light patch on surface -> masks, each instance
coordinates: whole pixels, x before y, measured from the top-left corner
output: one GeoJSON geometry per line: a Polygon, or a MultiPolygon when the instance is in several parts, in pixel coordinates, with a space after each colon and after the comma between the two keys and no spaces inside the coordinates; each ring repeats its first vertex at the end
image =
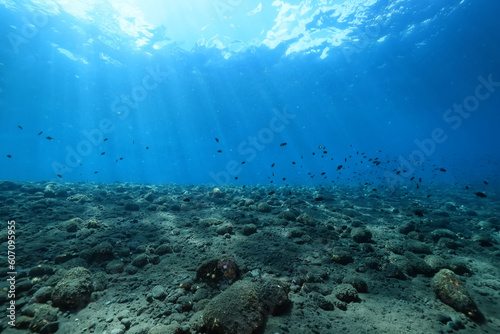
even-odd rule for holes
{"type": "Polygon", "coordinates": [[[74,61],[79,61],[83,63],[84,64],[88,64],[88,62],[85,58],[81,57],[76,57],[73,53],[66,49],[59,47],[57,47],[57,50],[62,54],[66,56],[70,59],[74,61]]]}
{"type": "Polygon", "coordinates": [[[253,10],[247,13],[247,16],[251,16],[256,14],[262,11],[262,3],[258,3],[260,4],[253,10]]]}

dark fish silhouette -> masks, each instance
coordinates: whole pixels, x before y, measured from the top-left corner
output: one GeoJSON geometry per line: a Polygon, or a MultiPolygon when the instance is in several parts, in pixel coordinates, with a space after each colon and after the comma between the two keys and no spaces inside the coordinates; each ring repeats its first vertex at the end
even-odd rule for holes
{"type": "Polygon", "coordinates": [[[52,140],[55,139],[49,136],[47,136],[46,139],[48,140],[52,140]]]}
{"type": "Polygon", "coordinates": [[[108,140],[108,138],[104,138],[103,140],[104,142],[108,140]]]}
{"type": "Polygon", "coordinates": [[[9,154],[5,156],[8,158],[12,158],[13,157],[9,154]]]}
{"type": "Polygon", "coordinates": [[[337,168],[337,170],[341,170],[343,167],[343,165],[339,165],[337,168]]]}
{"type": "Polygon", "coordinates": [[[218,144],[219,143],[219,139],[217,138],[215,138],[215,140],[218,144]]]}
{"type": "Polygon", "coordinates": [[[481,198],[485,198],[488,196],[482,192],[476,192],[475,195],[481,198]]]}
{"type": "Polygon", "coordinates": [[[19,129],[23,130],[23,127],[19,125],[18,126],[19,129]]]}
{"type": "Polygon", "coordinates": [[[288,145],[286,144],[288,143],[284,142],[279,145],[282,147],[288,145]]]}
{"type": "Polygon", "coordinates": [[[218,153],[222,153],[222,150],[217,150],[218,153]]]}
{"type": "Polygon", "coordinates": [[[190,199],[188,198],[183,199],[184,202],[190,202],[190,199]]]}
{"type": "Polygon", "coordinates": [[[57,177],[62,178],[62,175],[61,174],[57,174],[57,177]]]}
{"type": "Polygon", "coordinates": [[[146,150],[149,150],[149,147],[147,145],[146,150]]]}
{"type": "Polygon", "coordinates": [[[271,168],[275,166],[275,163],[272,163],[271,166],[271,168]]]}
{"type": "Polygon", "coordinates": [[[102,152],[101,155],[105,155],[105,152],[102,152]]]}
{"type": "Polygon", "coordinates": [[[42,134],[43,132],[44,131],[40,131],[38,134],[38,136],[42,134]]]}
{"type": "Polygon", "coordinates": [[[98,172],[99,171],[95,171],[94,174],[97,174],[98,172]]]}

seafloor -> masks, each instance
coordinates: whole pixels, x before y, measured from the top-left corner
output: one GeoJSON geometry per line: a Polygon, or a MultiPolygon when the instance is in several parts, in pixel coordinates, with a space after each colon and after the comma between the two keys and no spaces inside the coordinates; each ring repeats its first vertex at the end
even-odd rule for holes
{"type": "Polygon", "coordinates": [[[3,268],[2,277],[0,331],[4,333],[125,333],[142,334],[165,333],[229,333],[233,334],[270,333],[500,333],[500,211],[499,192],[491,189],[484,198],[461,186],[397,190],[393,193],[373,190],[372,186],[303,187],[229,186],[225,187],[165,185],[34,182],[18,183],[3,180],[0,184],[0,215],[5,224],[0,233],[3,268]],[[15,261],[15,275],[7,274],[9,260],[15,261]],[[7,257],[9,244],[16,256],[7,257]],[[7,310],[14,301],[16,311],[7,310]]]}

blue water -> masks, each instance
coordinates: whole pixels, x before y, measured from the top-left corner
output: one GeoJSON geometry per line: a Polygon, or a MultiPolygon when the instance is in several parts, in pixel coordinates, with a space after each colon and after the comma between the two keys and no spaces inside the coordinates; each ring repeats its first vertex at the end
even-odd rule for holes
{"type": "Polygon", "coordinates": [[[120,1],[1,1],[0,8],[0,179],[19,181],[56,180],[60,182],[133,182],[195,184],[299,184],[372,183],[390,189],[440,182],[494,186],[499,178],[500,143],[500,31],[497,24],[500,3],[491,0],[325,1],[279,1],[269,2],[228,0],[187,1],[180,5],[157,0],[128,2],[127,7],[120,1]]]}

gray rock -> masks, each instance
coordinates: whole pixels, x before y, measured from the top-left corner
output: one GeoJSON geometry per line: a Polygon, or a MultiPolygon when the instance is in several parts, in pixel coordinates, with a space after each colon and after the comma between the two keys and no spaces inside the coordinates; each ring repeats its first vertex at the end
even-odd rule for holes
{"type": "Polygon", "coordinates": [[[55,306],[61,307],[67,309],[77,309],[86,306],[90,299],[91,294],[93,290],[93,284],[90,272],[85,268],[81,267],[77,267],[67,271],[63,277],[54,288],[51,298],[55,306]]]}
{"type": "Polygon", "coordinates": [[[448,305],[452,307],[456,310],[463,313],[473,319],[477,320],[482,317],[475,303],[472,299],[464,284],[463,284],[458,276],[450,270],[446,269],[442,269],[432,278],[431,285],[438,298],[448,305]]]}

